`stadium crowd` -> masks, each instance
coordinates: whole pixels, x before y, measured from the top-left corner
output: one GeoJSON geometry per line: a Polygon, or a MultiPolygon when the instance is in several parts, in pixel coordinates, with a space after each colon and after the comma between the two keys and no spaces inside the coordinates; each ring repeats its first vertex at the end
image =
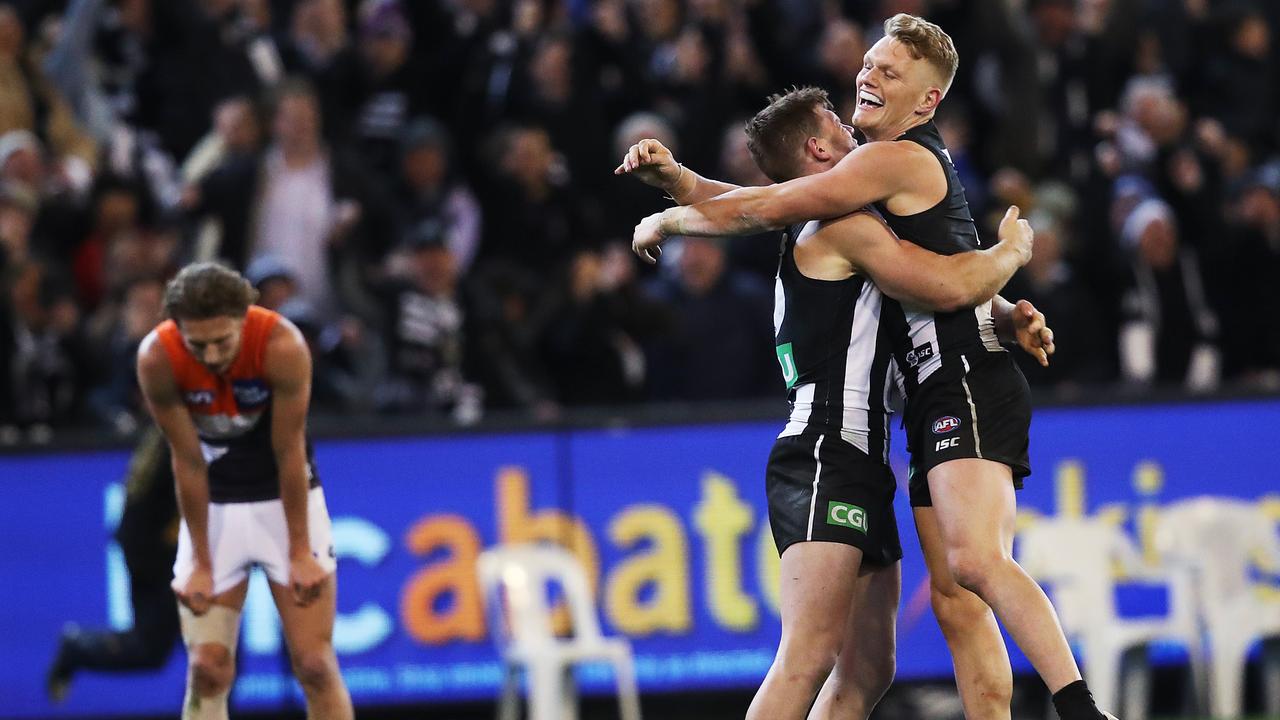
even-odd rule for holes
{"type": "Polygon", "coordinates": [[[191,259],[222,258],[247,274],[266,305],[290,317],[307,335],[316,361],[314,405],[320,412],[430,414],[466,424],[499,407],[550,421],[572,406],[781,396],[772,348],[771,305],[777,238],[684,239],[651,271],[628,252],[632,226],[668,203],[657,191],[611,173],[627,147],[644,136],[662,139],[690,168],[741,184],[766,183],[747,152],[741,126],[771,92],[796,84],[820,84],[848,118],[864,51],[896,11],[925,15],[953,34],[962,62],[939,121],[985,239],[1007,204],[1018,203],[1037,229],[1035,257],[1004,293],[1031,300],[1047,313],[1060,349],[1049,369],[1025,365],[1031,384],[1064,395],[1089,387],[1280,387],[1280,46],[1280,4],[1195,0],[112,0],[0,0],[0,441],[41,440],[61,426],[91,424],[130,434],[141,417],[132,360],[139,340],[156,324],[165,277],[191,259]]]}

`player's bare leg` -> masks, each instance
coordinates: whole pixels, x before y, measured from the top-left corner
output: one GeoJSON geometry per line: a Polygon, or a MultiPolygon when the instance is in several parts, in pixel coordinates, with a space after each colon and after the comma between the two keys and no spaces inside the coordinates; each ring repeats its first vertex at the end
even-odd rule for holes
{"type": "Polygon", "coordinates": [[[826,680],[809,715],[809,720],[865,720],[890,686],[896,670],[896,619],[901,591],[901,567],[898,561],[887,567],[864,567],[856,582],[841,649],[835,667],[826,680]]]}
{"type": "Polygon", "coordinates": [[[1012,671],[1004,640],[992,610],[981,598],[956,583],[947,564],[947,556],[934,510],[930,507],[916,507],[914,511],[917,532],[930,577],[930,594],[932,607],[951,654],[956,681],[966,717],[970,720],[1007,720],[1011,715],[1012,687],[1012,671]]]}
{"type": "Polygon", "coordinates": [[[353,716],[351,700],[340,673],[332,642],[333,628],[336,610],[336,575],[330,574],[317,598],[304,607],[296,604],[291,589],[272,582],[270,587],[280,615],[294,673],[302,687],[307,700],[307,717],[311,720],[350,720],[353,716]]]}
{"type": "Polygon", "coordinates": [[[235,653],[238,636],[240,612],[245,599],[248,584],[246,580],[230,590],[213,597],[209,609],[203,615],[197,616],[184,606],[179,609],[183,637],[188,649],[188,673],[182,713],[182,720],[228,720],[227,701],[235,672],[235,653]]]}
{"type": "Polygon", "coordinates": [[[753,699],[746,716],[747,720],[802,720],[835,664],[844,635],[848,609],[858,576],[862,553],[860,549],[840,543],[812,541],[795,543],[786,549],[781,557],[780,584],[782,634],[775,659],[764,681],[753,699]]]}
{"type": "Polygon", "coordinates": [[[1063,720],[1095,720],[1103,717],[1088,693],[1052,605],[1040,586],[1015,562],[1010,551],[1015,528],[1016,501],[1009,466],[988,460],[968,458],[948,461],[930,470],[928,479],[938,526],[946,549],[946,561],[953,578],[962,587],[978,595],[988,604],[1054,695],[1054,704],[1063,720]]]}

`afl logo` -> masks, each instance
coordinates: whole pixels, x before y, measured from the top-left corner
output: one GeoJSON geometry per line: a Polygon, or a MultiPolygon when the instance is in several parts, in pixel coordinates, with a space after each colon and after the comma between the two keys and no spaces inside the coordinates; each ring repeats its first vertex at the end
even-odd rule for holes
{"type": "Polygon", "coordinates": [[[210,390],[201,389],[185,392],[185,401],[187,405],[203,406],[212,405],[214,402],[214,392],[210,390]]]}
{"type": "Polygon", "coordinates": [[[938,419],[933,423],[932,430],[934,434],[945,434],[953,431],[959,429],[961,422],[959,419],[953,416],[945,416],[938,419]]]}

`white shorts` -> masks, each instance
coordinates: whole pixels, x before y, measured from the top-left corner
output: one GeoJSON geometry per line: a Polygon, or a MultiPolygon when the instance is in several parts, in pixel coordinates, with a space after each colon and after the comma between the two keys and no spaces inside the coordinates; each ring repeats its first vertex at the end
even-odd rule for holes
{"type": "MultiPolygon", "coordinates": [[[[241,503],[209,503],[207,533],[212,564],[213,592],[220,595],[245,581],[252,566],[261,565],[271,582],[288,587],[290,571],[288,533],[282,499],[241,503]]],[[[336,568],[330,521],[322,489],[316,486],[308,491],[308,527],[312,553],[326,572],[333,572],[336,568]]],[[[180,526],[173,584],[176,588],[184,585],[193,569],[193,550],[187,525],[184,520],[180,526]]]]}

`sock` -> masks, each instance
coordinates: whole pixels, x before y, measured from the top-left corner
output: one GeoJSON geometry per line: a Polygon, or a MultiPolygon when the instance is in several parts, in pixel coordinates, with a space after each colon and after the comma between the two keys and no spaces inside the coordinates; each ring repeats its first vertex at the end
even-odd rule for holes
{"type": "Polygon", "coordinates": [[[1084,680],[1077,680],[1063,687],[1052,696],[1053,703],[1058,714],[1062,720],[1103,720],[1104,716],[1098,709],[1084,680]]]}

